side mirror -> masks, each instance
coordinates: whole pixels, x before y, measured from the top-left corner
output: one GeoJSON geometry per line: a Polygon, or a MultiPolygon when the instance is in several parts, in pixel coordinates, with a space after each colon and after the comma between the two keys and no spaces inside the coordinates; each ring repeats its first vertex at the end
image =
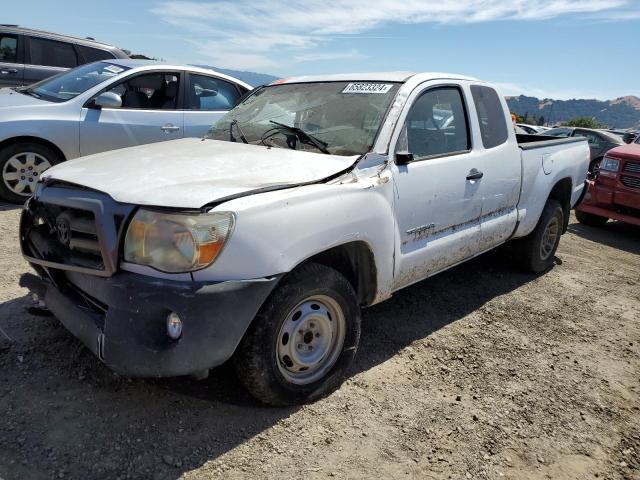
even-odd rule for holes
{"type": "Polygon", "coordinates": [[[122,108],[122,100],[121,96],[113,92],[104,92],[97,97],[96,97],[93,103],[96,108],[122,108]]]}
{"type": "Polygon", "coordinates": [[[395,161],[397,165],[406,165],[410,163],[414,160],[414,156],[412,153],[406,152],[397,152],[395,155],[395,161]]]}

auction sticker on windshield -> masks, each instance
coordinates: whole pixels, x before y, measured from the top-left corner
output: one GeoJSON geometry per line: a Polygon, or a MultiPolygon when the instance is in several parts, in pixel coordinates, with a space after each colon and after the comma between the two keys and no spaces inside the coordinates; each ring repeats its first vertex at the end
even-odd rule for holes
{"type": "Polygon", "coordinates": [[[392,84],[372,83],[350,83],[343,89],[342,93],[369,94],[384,94],[388,92],[393,86],[392,84]]]}

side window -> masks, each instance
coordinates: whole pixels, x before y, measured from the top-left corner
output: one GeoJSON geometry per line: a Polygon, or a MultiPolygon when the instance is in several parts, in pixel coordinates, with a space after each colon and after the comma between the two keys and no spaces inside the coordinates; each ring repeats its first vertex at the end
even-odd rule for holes
{"type": "Polygon", "coordinates": [[[468,126],[462,95],[459,89],[455,87],[443,87],[427,91],[414,102],[408,115],[398,145],[397,151],[405,150],[413,154],[415,158],[421,158],[470,150],[470,144],[468,126]]]}
{"type": "Polygon", "coordinates": [[[5,34],[0,34],[0,62],[13,63],[17,63],[17,36],[5,34]]]}
{"type": "Polygon", "coordinates": [[[589,145],[595,147],[599,147],[601,142],[600,137],[599,137],[595,134],[591,132],[588,132],[576,130],[574,133],[574,136],[579,137],[583,137],[587,138],[588,142],[589,145]]]}
{"type": "Polygon", "coordinates": [[[65,68],[72,68],[78,65],[77,57],[72,44],[57,41],[34,37],[29,37],[29,44],[30,64],[35,65],[49,66],[65,68]]]}
{"type": "Polygon", "coordinates": [[[486,149],[494,148],[506,142],[508,138],[508,129],[503,108],[498,95],[494,89],[488,87],[473,85],[471,90],[478,117],[483,144],[486,149]]]}
{"type": "Polygon", "coordinates": [[[172,110],[177,108],[177,104],[179,88],[179,74],[173,73],[154,72],[135,76],[125,80],[112,88],[108,91],[118,94],[122,99],[122,108],[133,109],[162,110],[172,110]]]}
{"type": "Polygon", "coordinates": [[[240,94],[236,87],[232,84],[223,80],[203,75],[189,74],[190,82],[187,103],[190,110],[228,110],[233,108],[240,96],[240,94]]]}
{"type": "Polygon", "coordinates": [[[91,63],[96,61],[113,59],[114,57],[111,53],[105,50],[89,47],[81,45],[77,45],[83,58],[85,63],[91,63]]]}

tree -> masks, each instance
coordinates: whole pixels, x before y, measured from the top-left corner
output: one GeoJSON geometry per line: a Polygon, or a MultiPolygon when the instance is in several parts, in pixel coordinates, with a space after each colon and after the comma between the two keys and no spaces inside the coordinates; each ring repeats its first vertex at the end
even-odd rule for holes
{"type": "Polygon", "coordinates": [[[544,126],[544,120],[545,122],[544,116],[540,116],[538,120],[537,126],[538,125],[539,126],[544,126]]]}
{"type": "Polygon", "coordinates": [[[564,123],[565,126],[574,127],[585,128],[598,129],[607,128],[608,126],[595,120],[595,118],[587,117],[576,117],[564,123]]]}

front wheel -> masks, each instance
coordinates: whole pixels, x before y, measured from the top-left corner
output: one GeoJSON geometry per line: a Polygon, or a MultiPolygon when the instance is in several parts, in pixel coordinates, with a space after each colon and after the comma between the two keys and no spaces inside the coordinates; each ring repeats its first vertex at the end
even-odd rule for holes
{"type": "Polygon", "coordinates": [[[58,154],[48,147],[36,143],[26,142],[21,142],[6,147],[0,150],[0,199],[14,203],[24,203],[35,191],[36,185],[42,173],[62,160],[58,154]]]}
{"type": "Polygon", "coordinates": [[[564,212],[559,202],[550,198],[546,204],[535,228],[530,234],[519,241],[519,249],[520,262],[525,269],[534,273],[539,273],[548,269],[554,263],[554,257],[558,247],[564,223],[564,212]]]}
{"type": "Polygon", "coordinates": [[[360,313],[355,292],[350,284],[340,273],[326,266],[317,264],[306,264],[285,277],[263,306],[242,341],[234,358],[235,369],[239,380],[255,398],[267,404],[277,406],[292,405],[310,402],[330,393],[340,386],[355,355],[360,337],[360,313]]]}

